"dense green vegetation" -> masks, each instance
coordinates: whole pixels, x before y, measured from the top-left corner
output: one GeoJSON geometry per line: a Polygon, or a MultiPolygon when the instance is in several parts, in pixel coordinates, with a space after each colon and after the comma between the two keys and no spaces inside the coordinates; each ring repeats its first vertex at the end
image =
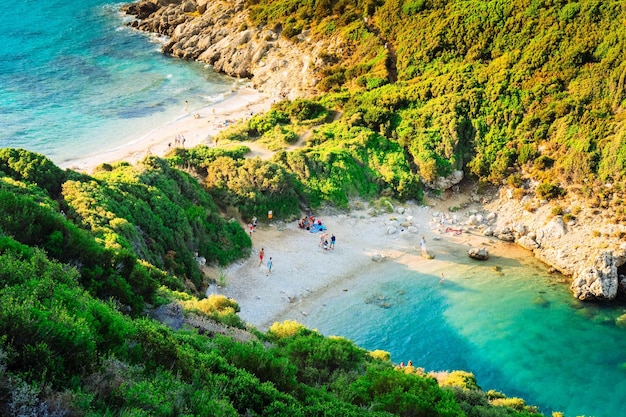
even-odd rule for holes
{"type": "Polygon", "coordinates": [[[282,36],[298,41],[295,35],[305,30],[317,40],[338,37],[343,41],[340,55],[330,53],[319,57],[326,63],[319,89],[334,93],[319,99],[330,110],[340,111],[342,126],[362,126],[402,147],[412,173],[428,183],[457,169],[476,180],[499,184],[515,172],[561,190],[557,195],[573,192],[588,198],[596,206],[614,206],[618,215],[624,211],[622,207],[626,166],[625,124],[626,76],[626,35],[622,23],[626,17],[622,2],[589,0],[476,1],[442,0],[350,0],[330,1],[248,0],[252,24],[268,24],[282,30],[282,36]],[[592,190],[600,183],[609,183],[613,186],[599,195],[592,190]]]}
{"type": "Polygon", "coordinates": [[[95,296],[106,299],[112,297],[138,314],[142,313],[144,303],[152,301],[157,288],[162,285],[174,289],[193,288],[203,284],[196,253],[211,263],[226,264],[249,254],[251,243],[249,238],[237,223],[224,221],[211,198],[194,179],[180,171],[173,169],[164,161],[153,158],[145,159],[141,166],[132,167],[122,162],[114,166],[104,166],[92,177],[69,171],[63,171],[42,156],[19,150],[1,149],[0,158],[0,232],[30,247],[40,247],[52,259],[79,268],[81,286],[95,296]]]}
{"type": "Polygon", "coordinates": [[[235,300],[194,298],[205,283],[198,260],[221,266],[249,255],[251,240],[233,218],[246,221],[272,210],[276,219],[298,217],[301,209],[329,203],[345,208],[352,197],[421,199],[424,186],[457,170],[480,182],[523,187],[526,180],[536,180],[538,197],[554,200],[573,192],[587,198],[591,205],[613,209],[616,219],[625,217],[626,145],[625,135],[626,75],[626,11],[620,1],[515,0],[247,0],[251,25],[269,25],[296,43],[304,30],[317,41],[338,37],[342,46],[317,57],[324,63],[318,88],[322,94],[314,99],[278,102],[271,111],[226,130],[219,141],[259,140],[277,153],[268,161],[246,158],[246,147],[177,149],[165,160],[150,157],[134,167],[124,163],[103,166],[92,176],[61,170],[43,156],[19,150],[0,149],[0,414],[78,416],[268,415],[539,416],[521,400],[481,390],[472,375],[462,372],[431,375],[418,368],[396,369],[384,352],[366,352],[345,339],[324,337],[295,323],[276,324],[265,335],[251,328],[253,341],[245,342],[187,327],[177,332],[144,317],[147,307],[176,302],[185,313],[244,329],[235,300]]]}
{"type": "MultiPolygon", "coordinates": [[[[203,254],[210,263],[225,263],[248,254],[250,239],[237,222],[227,222],[221,217],[210,195],[192,177],[170,166],[167,161],[151,157],[134,167],[124,163],[103,166],[92,176],[61,170],[43,156],[20,150],[2,149],[0,153],[0,398],[0,414],[12,416],[236,416],[240,415],[313,416],[399,415],[404,416],[541,416],[522,400],[483,392],[469,374],[455,372],[431,375],[412,367],[396,369],[385,351],[367,352],[344,338],[327,338],[294,322],[277,323],[266,333],[261,333],[240,321],[237,302],[220,296],[196,299],[195,290],[204,283],[192,250],[203,254]],[[173,304],[190,323],[177,332],[147,317],[146,307],[173,304]],[[207,320],[248,332],[245,341],[207,330],[207,320]]],[[[246,167],[236,151],[227,153],[198,148],[187,154],[201,159],[214,158],[207,168],[225,157],[246,167]]]]}

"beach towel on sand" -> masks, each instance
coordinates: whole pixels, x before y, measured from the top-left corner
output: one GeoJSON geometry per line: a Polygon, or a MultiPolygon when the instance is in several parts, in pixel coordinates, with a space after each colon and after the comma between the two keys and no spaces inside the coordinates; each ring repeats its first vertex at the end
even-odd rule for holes
{"type": "Polygon", "coordinates": [[[327,228],[323,225],[315,224],[310,228],[310,232],[313,233],[315,233],[321,231],[325,231],[326,229],[327,228]]]}

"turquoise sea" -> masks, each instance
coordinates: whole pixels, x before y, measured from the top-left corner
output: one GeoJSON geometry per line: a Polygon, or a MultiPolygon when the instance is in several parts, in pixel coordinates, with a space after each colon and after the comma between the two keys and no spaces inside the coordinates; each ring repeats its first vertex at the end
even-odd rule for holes
{"type": "Polygon", "coordinates": [[[494,389],[512,397],[521,397],[549,417],[553,411],[561,411],[568,417],[582,416],[611,417],[626,415],[626,329],[615,326],[615,319],[626,311],[623,306],[591,304],[576,301],[569,292],[567,279],[557,274],[549,274],[546,266],[532,257],[530,253],[513,245],[507,246],[505,252],[483,263],[469,259],[465,254],[436,254],[442,269],[426,274],[391,261],[371,266],[367,275],[354,278],[323,294],[310,305],[304,305],[278,320],[293,319],[328,336],[337,335],[345,336],[368,350],[381,349],[390,352],[394,363],[413,361],[414,365],[432,371],[466,370],[475,374],[479,384],[484,390],[494,389]],[[439,284],[440,272],[445,272],[445,283],[439,284]],[[299,313],[304,308],[306,317],[299,313]]]}
{"type": "MultiPolygon", "coordinates": [[[[626,330],[615,327],[615,318],[625,312],[624,307],[579,303],[571,298],[566,283],[560,282],[526,252],[511,250],[512,258],[499,260],[502,271],[495,271],[492,264],[473,264],[461,256],[446,267],[446,282],[439,286],[439,274],[426,275],[398,264],[385,263],[349,286],[350,291],[323,294],[322,307],[297,320],[325,334],[345,335],[367,349],[389,350],[394,362],[409,361],[428,370],[467,370],[474,373],[483,389],[496,389],[510,396],[521,396],[547,414],[554,410],[563,411],[569,417],[580,415],[604,417],[625,416],[626,380],[626,330]]],[[[123,25],[127,19],[118,12],[120,4],[97,0],[85,0],[79,3],[56,0],[20,0],[0,17],[0,126],[0,147],[21,147],[47,155],[57,163],[116,147],[183,115],[184,101],[190,101],[190,110],[212,104],[239,84],[237,80],[219,75],[203,65],[161,56],[159,38],[138,33],[123,25]]]]}
{"type": "Polygon", "coordinates": [[[58,164],[68,160],[115,148],[184,115],[184,101],[189,100],[189,111],[206,106],[219,100],[239,84],[237,80],[217,74],[204,65],[166,57],[160,53],[162,39],[135,31],[124,24],[132,19],[118,12],[122,3],[114,3],[103,0],[85,0],[78,3],[59,0],[20,0],[11,4],[10,10],[0,16],[0,134],[0,147],[23,148],[44,154],[58,164]]]}

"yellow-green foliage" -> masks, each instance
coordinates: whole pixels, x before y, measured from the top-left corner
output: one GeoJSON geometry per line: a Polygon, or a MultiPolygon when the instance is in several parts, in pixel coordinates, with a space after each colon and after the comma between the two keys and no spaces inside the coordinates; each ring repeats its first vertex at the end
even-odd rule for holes
{"type": "Polygon", "coordinates": [[[223,295],[214,294],[210,294],[209,297],[201,300],[196,300],[189,308],[200,310],[199,311],[209,315],[216,313],[221,314],[232,314],[240,311],[239,305],[234,300],[223,295]]]}
{"type": "Polygon", "coordinates": [[[449,373],[447,377],[440,381],[440,385],[445,387],[447,386],[452,387],[454,386],[466,389],[480,389],[478,385],[475,377],[472,373],[464,371],[458,371],[458,370],[449,373]]]}
{"type": "Polygon", "coordinates": [[[369,352],[370,356],[375,359],[381,361],[386,362],[390,361],[391,356],[389,352],[377,349],[373,351],[369,352]]]}
{"type": "Polygon", "coordinates": [[[513,398],[500,398],[492,400],[491,403],[493,406],[508,407],[520,411],[525,410],[526,404],[524,400],[520,398],[513,398]]]}
{"type": "Polygon", "coordinates": [[[293,336],[306,327],[296,321],[291,320],[287,320],[281,323],[276,322],[271,325],[267,333],[279,338],[283,338],[293,336]]]}
{"type": "Polygon", "coordinates": [[[200,300],[194,297],[183,301],[181,303],[186,311],[202,315],[234,327],[245,328],[246,326],[237,314],[241,310],[236,301],[223,295],[212,294],[205,298],[200,300]]]}

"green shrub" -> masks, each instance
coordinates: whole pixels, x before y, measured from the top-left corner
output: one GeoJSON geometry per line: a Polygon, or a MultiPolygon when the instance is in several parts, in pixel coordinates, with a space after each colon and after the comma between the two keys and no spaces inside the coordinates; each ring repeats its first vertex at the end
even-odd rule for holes
{"type": "Polygon", "coordinates": [[[548,199],[548,200],[558,198],[565,195],[565,190],[556,185],[552,184],[548,182],[543,182],[537,186],[536,191],[537,198],[548,199]]]}
{"type": "Polygon", "coordinates": [[[557,205],[552,208],[551,213],[554,216],[558,216],[563,215],[564,210],[563,209],[561,206],[557,205]]]}
{"type": "Polygon", "coordinates": [[[289,115],[283,111],[275,109],[272,109],[265,113],[255,115],[248,120],[248,127],[251,135],[258,136],[274,129],[277,125],[290,123],[289,115]]]}
{"type": "Polygon", "coordinates": [[[543,155],[535,159],[534,165],[536,169],[541,170],[545,170],[551,168],[554,164],[554,159],[544,155],[543,155]]]}
{"type": "Polygon", "coordinates": [[[54,199],[58,196],[61,189],[61,185],[65,179],[65,172],[58,167],[50,160],[42,155],[21,149],[4,148],[0,150],[0,171],[18,180],[36,184],[47,191],[54,199]]]}

